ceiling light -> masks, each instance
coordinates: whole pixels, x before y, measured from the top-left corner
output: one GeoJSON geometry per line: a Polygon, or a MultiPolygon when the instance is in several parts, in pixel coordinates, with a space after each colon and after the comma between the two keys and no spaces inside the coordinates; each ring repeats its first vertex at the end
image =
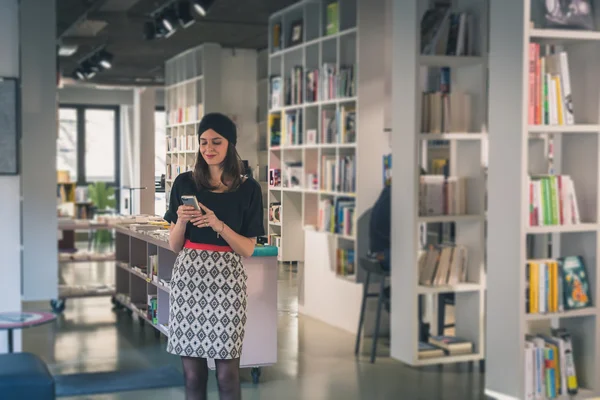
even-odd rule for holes
{"type": "Polygon", "coordinates": [[[78,46],[74,45],[69,46],[67,45],[60,45],[59,48],[58,54],[63,57],[67,57],[71,56],[77,52],[78,48],[78,46]]]}
{"type": "Polygon", "coordinates": [[[175,26],[177,19],[176,20],[174,9],[168,8],[162,15],[160,18],[161,22],[164,27],[169,33],[167,37],[175,31],[175,26]]]}
{"type": "Polygon", "coordinates": [[[209,8],[214,2],[214,0],[194,0],[194,3],[193,3],[195,11],[200,15],[204,17],[207,13],[209,8]]]}
{"type": "Polygon", "coordinates": [[[179,22],[183,28],[187,28],[195,23],[195,21],[190,11],[190,6],[189,1],[180,1],[177,5],[177,13],[179,22]]]}
{"type": "Polygon", "coordinates": [[[113,55],[110,53],[104,50],[102,50],[99,54],[97,63],[105,69],[110,69],[112,66],[113,55]]]}

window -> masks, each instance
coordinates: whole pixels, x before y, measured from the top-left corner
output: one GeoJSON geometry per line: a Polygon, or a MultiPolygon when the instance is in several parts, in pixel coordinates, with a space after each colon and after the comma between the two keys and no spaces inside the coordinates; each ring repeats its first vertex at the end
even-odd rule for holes
{"type": "Polygon", "coordinates": [[[116,182],[116,137],[115,127],[116,110],[90,109],[85,109],[85,170],[87,182],[116,182]]]}
{"type": "Polygon", "coordinates": [[[120,173],[119,152],[119,106],[61,105],[59,109],[59,131],[57,141],[57,169],[69,171],[70,179],[79,186],[86,186],[91,183],[103,181],[115,188],[115,195],[119,198],[120,173]]]}
{"type": "Polygon", "coordinates": [[[70,180],[75,182],[78,180],[77,157],[78,153],[77,151],[78,139],[77,126],[78,122],[77,117],[77,110],[72,108],[60,108],[59,113],[59,129],[57,143],[57,171],[69,171],[70,180]]]}

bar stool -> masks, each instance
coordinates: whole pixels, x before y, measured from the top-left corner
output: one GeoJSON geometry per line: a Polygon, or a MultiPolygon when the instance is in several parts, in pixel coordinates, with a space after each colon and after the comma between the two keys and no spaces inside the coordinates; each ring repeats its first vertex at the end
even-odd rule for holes
{"type": "Polygon", "coordinates": [[[361,334],[364,323],[364,317],[367,298],[372,297],[378,297],[378,302],[376,316],[375,329],[370,358],[370,362],[374,364],[375,358],[380,326],[381,309],[384,304],[389,312],[390,304],[390,291],[385,289],[385,284],[386,278],[390,276],[390,272],[383,269],[379,260],[369,257],[361,257],[359,263],[360,267],[366,272],[366,278],[364,284],[363,295],[357,335],[355,347],[355,355],[359,355],[360,342],[361,334]],[[380,286],[378,292],[369,292],[369,285],[372,273],[380,278],[380,286]]]}

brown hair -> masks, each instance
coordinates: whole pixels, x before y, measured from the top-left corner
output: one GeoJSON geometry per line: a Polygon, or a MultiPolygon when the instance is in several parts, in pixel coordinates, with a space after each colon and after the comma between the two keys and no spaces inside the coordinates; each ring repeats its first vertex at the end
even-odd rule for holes
{"type": "MultiPolygon", "coordinates": [[[[229,141],[225,158],[224,159],[220,166],[223,171],[221,178],[222,183],[228,187],[228,191],[235,191],[239,187],[241,183],[243,168],[242,160],[237,151],[236,147],[229,141]]],[[[210,190],[214,190],[218,188],[210,184],[210,170],[199,149],[193,173],[193,178],[199,190],[205,189],[210,190]]]]}

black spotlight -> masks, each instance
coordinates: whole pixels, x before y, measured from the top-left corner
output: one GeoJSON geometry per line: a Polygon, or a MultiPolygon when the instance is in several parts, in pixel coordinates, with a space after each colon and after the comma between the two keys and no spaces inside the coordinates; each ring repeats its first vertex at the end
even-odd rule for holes
{"type": "Polygon", "coordinates": [[[179,22],[184,29],[194,24],[195,22],[190,10],[190,5],[189,1],[180,1],[177,5],[177,14],[179,22]]]}
{"type": "Polygon", "coordinates": [[[197,13],[202,16],[205,17],[210,7],[214,2],[214,0],[194,0],[193,3],[194,8],[197,13]]]}
{"type": "Polygon", "coordinates": [[[105,50],[103,50],[98,53],[96,62],[104,69],[110,69],[112,66],[113,55],[105,50]]]}
{"type": "Polygon", "coordinates": [[[177,20],[175,10],[169,7],[162,14],[159,18],[163,26],[168,32],[164,37],[168,37],[175,33],[177,20]]]}

